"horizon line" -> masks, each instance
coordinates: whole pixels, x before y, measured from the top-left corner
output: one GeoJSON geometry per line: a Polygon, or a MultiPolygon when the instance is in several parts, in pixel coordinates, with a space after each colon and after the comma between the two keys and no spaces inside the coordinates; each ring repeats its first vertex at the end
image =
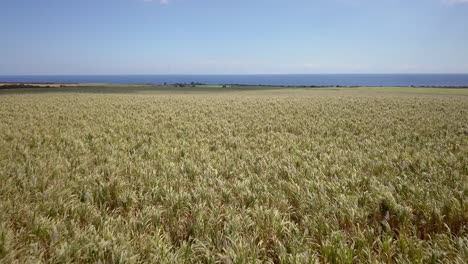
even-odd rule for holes
{"type": "Polygon", "coordinates": [[[216,75],[220,76],[251,75],[253,76],[258,75],[468,75],[468,72],[457,72],[437,73],[417,72],[405,73],[397,72],[392,73],[119,73],[97,74],[76,73],[70,74],[0,74],[0,77],[7,76],[9,77],[14,76],[149,76],[153,75],[169,76],[167,75],[179,76],[183,75],[188,76],[197,76],[216,75]]]}

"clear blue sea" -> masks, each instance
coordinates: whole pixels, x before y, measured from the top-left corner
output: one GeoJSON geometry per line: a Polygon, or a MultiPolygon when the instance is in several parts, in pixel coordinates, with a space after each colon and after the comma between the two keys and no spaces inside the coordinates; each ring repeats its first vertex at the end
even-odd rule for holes
{"type": "Polygon", "coordinates": [[[235,84],[258,85],[284,85],[329,86],[408,86],[468,86],[468,74],[280,74],[276,75],[46,75],[0,76],[0,82],[30,82],[53,83],[103,83],[126,84],[167,84],[196,82],[208,84],[235,84]]]}

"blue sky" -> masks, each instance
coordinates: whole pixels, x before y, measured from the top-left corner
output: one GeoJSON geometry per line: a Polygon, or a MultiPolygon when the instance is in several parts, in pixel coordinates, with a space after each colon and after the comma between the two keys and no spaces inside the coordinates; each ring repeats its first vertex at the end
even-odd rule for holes
{"type": "Polygon", "coordinates": [[[317,73],[468,73],[468,0],[152,0],[0,0],[0,30],[2,37],[0,41],[0,75],[33,74],[234,74],[317,73]]]}

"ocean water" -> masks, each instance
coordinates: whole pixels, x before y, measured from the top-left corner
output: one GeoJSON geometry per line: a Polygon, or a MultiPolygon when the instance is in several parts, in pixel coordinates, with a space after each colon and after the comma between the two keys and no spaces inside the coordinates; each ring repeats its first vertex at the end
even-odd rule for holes
{"type": "Polygon", "coordinates": [[[440,86],[468,86],[468,74],[279,74],[275,75],[27,75],[5,76],[0,75],[0,82],[29,82],[52,83],[103,83],[126,84],[163,84],[186,83],[195,82],[209,84],[235,84],[258,85],[284,85],[329,86],[440,86]]]}

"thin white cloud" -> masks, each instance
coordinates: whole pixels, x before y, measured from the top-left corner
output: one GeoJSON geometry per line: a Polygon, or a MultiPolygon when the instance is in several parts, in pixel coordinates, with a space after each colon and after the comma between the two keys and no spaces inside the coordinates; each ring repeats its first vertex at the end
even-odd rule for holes
{"type": "Polygon", "coordinates": [[[161,4],[165,4],[163,5],[169,4],[169,0],[142,0],[145,2],[159,2],[161,4]]]}
{"type": "Polygon", "coordinates": [[[450,4],[457,4],[468,3],[468,0],[444,0],[442,1],[450,4]]]}
{"type": "MultiPolygon", "coordinates": [[[[450,4],[459,4],[468,3],[468,0],[443,0],[441,1],[450,4]]],[[[145,2],[159,2],[161,4],[165,4],[163,5],[169,4],[169,1],[171,0],[142,0],[145,2]]],[[[344,0],[340,0],[342,1],[344,0]]]]}

